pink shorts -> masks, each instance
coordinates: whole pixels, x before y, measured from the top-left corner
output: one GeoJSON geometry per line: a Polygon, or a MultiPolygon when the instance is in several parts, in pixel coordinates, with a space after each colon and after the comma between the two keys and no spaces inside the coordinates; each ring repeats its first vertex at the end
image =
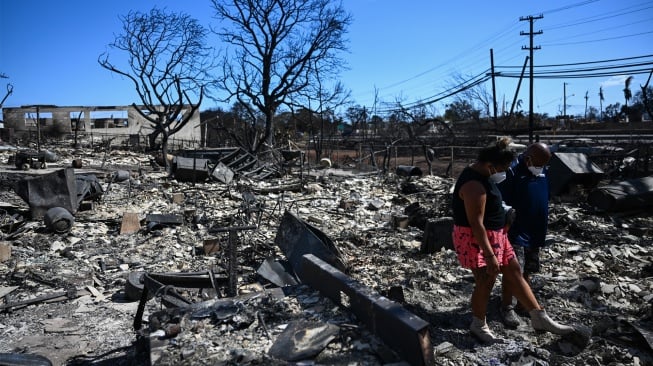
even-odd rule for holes
{"type": "MultiPolygon", "coordinates": [[[[462,267],[472,269],[479,268],[487,266],[485,259],[478,243],[474,237],[471,228],[467,227],[454,225],[454,229],[452,234],[454,247],[459,261],[462,267]]],[[[500,266],[506,266],[512,258],[515,258],[515,254],[505,231],[502,229],[500,230],[486,230],[489,241],[500,266]]]]}

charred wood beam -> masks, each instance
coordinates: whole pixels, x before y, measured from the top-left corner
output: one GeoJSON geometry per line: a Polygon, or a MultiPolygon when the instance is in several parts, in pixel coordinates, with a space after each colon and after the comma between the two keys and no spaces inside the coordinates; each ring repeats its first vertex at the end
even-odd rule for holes
{"type": "Polygon", "coordinates": [[[71,299],[78,297],[78,293],[76,288],[72,287],[62,292],[57,292],[46,294],[30,299],[22,301],[16,302],[9,302],[0,306],[0,311],[4,311],[12,309],[30,305],[48,301],[61,301],[71,299]]]}
{"type": "Polygon", "coordinates": [[[434,360],[428,327],[429,323],[408,311],[399,304],[375,293],[370,289],[357,282],[334,267],[311,254],[305,254],[303,258],[302,264],[298,274],[303,283],[310,285],[335,302],[349,309],[389,346],[395,350],[401,357],[412,365],[434,365],[434,360]]]}

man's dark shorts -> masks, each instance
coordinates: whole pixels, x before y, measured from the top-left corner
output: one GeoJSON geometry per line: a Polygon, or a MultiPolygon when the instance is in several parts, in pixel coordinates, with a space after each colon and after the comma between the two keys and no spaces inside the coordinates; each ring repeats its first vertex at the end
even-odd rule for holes
{"type": "Polygon", "coordinates": [[[519,263],[523,273],[527,274],[540,273],[540,247],[524,247],[516,245],[513,245],[514,252],[519,263]]]}

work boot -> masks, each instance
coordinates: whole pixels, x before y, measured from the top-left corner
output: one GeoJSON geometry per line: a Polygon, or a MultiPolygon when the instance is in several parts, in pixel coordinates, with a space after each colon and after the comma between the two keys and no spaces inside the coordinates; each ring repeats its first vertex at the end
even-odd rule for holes
{"type": "Polygon", "coordinates": [[[473,336],[474,336],[482,342],[485,343],[494,343],[498,340],[490,330],[485,320],[482,320],[474,316],[470,328],[470,330],[473,336]]]}
{"type": "Polygon", "coordinates": [[[511,305],[501,306],[500,311],[501,318],[503,323],[506,327],[514,329],[518,327],[521,323],[519,318],[514,309],[514,306],[510,304],[511,305]]]}
{"type": "Polygon", "coordinates": [[[531,324],[533,328],[537,331],[547,331],[555,334],[562,335],[568,334],[573,332],[574,328],[570,326],[565,325],[558,323],[550,318],[546,312],[542,309],[534,309],[529,312],[531,320],[531,324]]]}

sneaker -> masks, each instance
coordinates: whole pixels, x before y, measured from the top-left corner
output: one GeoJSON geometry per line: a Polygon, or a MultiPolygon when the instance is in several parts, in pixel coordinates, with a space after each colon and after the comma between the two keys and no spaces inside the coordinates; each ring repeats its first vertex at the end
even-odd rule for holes
{"type": "Polygon", "coordinates": [[[506,327],[514,329],[518,327],[522,324],[519,317],[516,313],[513,305],[508,305],[500,307],[500,312],[501,318],[503,323],[506,327]]]}
{"type": "Polygon", "coordinates": [[[494,343],[498,341],[498,338],[496,338],[489,328],[485,320],[483,320],[473,317],[473,320],[470,329],[471,334],[484,343],[494,343]]]}

